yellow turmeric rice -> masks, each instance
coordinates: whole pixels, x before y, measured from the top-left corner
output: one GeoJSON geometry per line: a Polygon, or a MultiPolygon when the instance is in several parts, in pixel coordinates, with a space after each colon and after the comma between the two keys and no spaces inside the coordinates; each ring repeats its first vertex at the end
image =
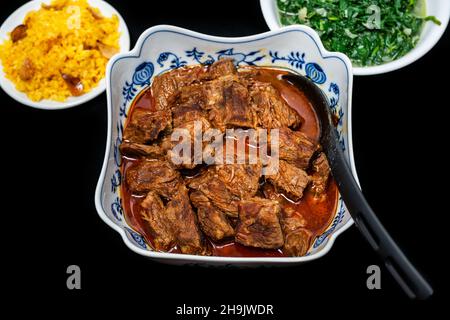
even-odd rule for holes
{"type": "Polygon", "coordinates": [[[119,33],[118,29],[119,21],[117,16],[103,17],[98,9],[90,7],[86,0],[55,0],[49,5],[44,5],[38,10],[29,12],[21,25],[11,31],[10,38],[0,45],[0,58],[6,77],[12,81],[18,90],[24,92],[31,100],[38,101],[44,99],[63,101],[69,97],[83,94],[89,92],[104,77],[106,64],[111,56],[119,50],[119,33]]]}

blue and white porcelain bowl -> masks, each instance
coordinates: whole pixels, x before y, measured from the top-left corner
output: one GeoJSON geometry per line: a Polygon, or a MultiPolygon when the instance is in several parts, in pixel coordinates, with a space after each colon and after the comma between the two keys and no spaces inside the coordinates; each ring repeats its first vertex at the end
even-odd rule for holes
{"type": "Polygon", "coordinates": [[[328,252],[337,236],[352,224],[352,220],[342,200],[339,201],[332,223],[324,233],[315,239],[307,255],[302,257],[268,257],[254,258],[201,256],[156,252],[146,243],[142,236],[130,227],[127,223],[121,201],[120,186],[123,181],[120,170],[121,160],[119,149],[126,119],[134,97],[149,86],[156,75],[174,68],[190,65],[210,63],[222,58],[233,58],[237,66],[258,66],[282,68],[308,77],[316,83],[328,97],[332,111],[339,119],[338,129],[342,146],[356,178],[352,149],[350,118],[351,118],[352,71],[351,62],[345,55],[325,50],[316,32],[305,26],[293,26],[252,36],[236,38],[226,38],[206,35],[173,26],[162,25],[150,28],[143,33],[132,51],[117,55],[110,60],[106,71],[108,110],[108,127],[106,152],[103,166],[96,190],[95,200],[97,211],[103,220],[121,235],[126,245],[135,252],[162,262],[182,264],[191,263],[213,265],[249,265],[294,264],[317,259],[328,252]]]}

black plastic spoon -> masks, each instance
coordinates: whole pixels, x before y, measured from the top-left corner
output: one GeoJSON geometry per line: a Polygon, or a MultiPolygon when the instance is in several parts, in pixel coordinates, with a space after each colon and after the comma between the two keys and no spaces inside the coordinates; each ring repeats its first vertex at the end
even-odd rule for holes
{"type": "Polygon", "coordinates": [[[320,141],[329,162],[332,174],[345,204],[357,227],[373,248],[379,255],[394,278],[409,297],[413,299],[426,299],[433,294],[433,289],[407,258],[391,237],[368,204],[352,174],[350,168],[345,159],[339,143],[336,129],[333,123],[328,101],[323,92],[309,79],[303,76],[291,75],[283,75],[284,79],[304,92],[311,102],[318,116],[321,128],[321,136],[320,141]]]}

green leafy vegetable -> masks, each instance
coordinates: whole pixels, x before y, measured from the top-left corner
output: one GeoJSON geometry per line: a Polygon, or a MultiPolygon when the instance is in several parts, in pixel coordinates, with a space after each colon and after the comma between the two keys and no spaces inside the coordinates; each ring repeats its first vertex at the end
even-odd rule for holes
{"type": "Polygon", "coordinates": [[[342,52],[348,55],[355,65],[365,66],[372,65],[377,65],[394,60],[404,55],[412,49],[418,42],[423,25],[427,21],[432,21],[440,26],[440,21],[434,17],[425,15],[425,7],[424,0],[277,0],[282,25],[303,24],[310,26],[318,32],[324,45],[328,50],[342,52]]]}

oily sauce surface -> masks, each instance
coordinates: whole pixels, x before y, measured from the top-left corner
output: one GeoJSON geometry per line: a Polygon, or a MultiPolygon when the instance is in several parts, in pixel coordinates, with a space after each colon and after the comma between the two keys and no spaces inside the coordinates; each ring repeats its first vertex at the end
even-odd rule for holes
{"type": "MultiPolygon", "coordinates": [[[[325,230],[332,221],[337,206],[338,194],[337,187],[332,177],[330,176],[325,199],[321,200],[315,199],[311,192],[306,190],[301,200],[295,203],[289,200],[283,202],[282,207],[291,207],[306,220],[306,228],[310,230],[314,235],[313,240],[325,230]]],[[[279,70],[266,68],[259,68],[260,74],[255,79],[271,83],[280,93],[282,97],[291,108],[295,109],[304,120],[300,130],[313,140],[318,141],[320,134],[320,128],[317,116],[311,104],[304,94],[292,85],[281,79],[281,76],[288,72],[279,70]]],[[[129,225],[144,236],[147,242],[152,245],[152,238],[145,222],[141,217],[138,209],[141,202],[145,196],[132,194],[125,184],[127,183],[122,183],[121,188],[122,201],[126,219],[129,225]]],[[[211,245],[213,255],[218,256],[251,257],[280,257],[285,256],[281,249],[277,250],[260,249],[256,248],[246,247],[236,243],[232,239],[222,243],[217,243],[213,242],[208,239],[211,245]]],[[[153,99],[150,87],[135,98],[133,106],[131,107],[130,114],[137,108],[141,108],[153,110],[153,99]]],[[[141,160],[131,158],[123,157],[122,166],[122,172],[124,177],[128,168],[141,160]]],[[[179,253],[179,250],[175,247],[169,252],[179,253]]],[[[190,178],[185,176],[186,180],[190,178]]]]}

